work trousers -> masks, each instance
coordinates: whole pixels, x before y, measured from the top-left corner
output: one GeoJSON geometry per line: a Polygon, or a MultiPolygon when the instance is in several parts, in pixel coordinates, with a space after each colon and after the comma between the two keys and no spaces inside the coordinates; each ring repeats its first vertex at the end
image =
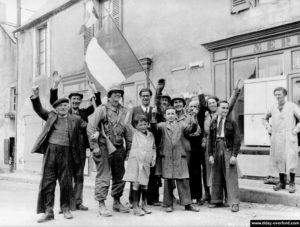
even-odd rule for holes
{"type": "Polygon", "coordinates": [[[225,147],[225,140],[217,140],[216,147],[214,154],[214,163],[212,167],[212,183],[211,192],[212,190],[211,199],[211,203],[224,203],[223,197],[227,195],[229,205],[239,204],[239,191],[238,180],[237,165],[230,165],[231,152],[225,147]]]}
{"type": "Polygon", "coordinates": [[[107,149],[105,145],[104,146],[100,145],[101,155],[97,156],[93,155],[93,158],[96,166],[97,172],[95,182],[95,200],[102,201],[106,200],[110,184],[110,180],[112,179],[112,183],[111,196],[115,198],[119,198],[122,196],[125,185],[125,181],[122,180],[125,172],[124,164],[126,155],[125,150],[123,146],[117,147],[116,151],[109,155],[107,149]]]}
{"type": "Polygon", "coordinates": [[[75,164],[73,168],[73,188],[74,194],[73,194],[71,199],[71,203],[74,207],[75,204],[76,206],[81,205],[83,201],[82,197],[83,193],[84,177],[84,175],[85,159],[81,159],[79,164],[75,164]]]}
{"type": "Polygon", "coordinates": [[[164,196],[163,201],[164,205],[168,206],[172,206],[173,204],[173,182],[171,181],[175,180],[176,182],[177,187],[180,201],[180,204],[186,206],[184,205],[188,205],[192,203],[191,198],[191,196],[189,184],[189,179],[165,179],[164,184],[164,196]]]}
{"type": "Polygon", "coordinates": [[[202,187],[201,161],[201,151],[202,153],[201,147],[193,147],[193,145],[192,143],[191,158],[189,164],[189,171],[190,177],[189,181],[191,193],[191,199],[195,199],[200,200],[202,197],[202,187]]]}
{"type": "Polygon", "coordinates": [[[159,188],[161,184],[161,180],[159,176],[155,175],[155,166],[150,168],[150,172],[148,186],[147,200],[148,204],[152,204],[158,202],[159,202],[159,188]]]}
{"type": "Polygon", "coordinates": [[[72,154],[68,146],[64,146],[49,144],[44,155],[43,163],[42,178],[40,183],[39,190],[37,209],[37,213],[53,212],[54,203],[55,199],[55,192],[56,182],[58,179],[60,186],[60,204],[62,211],[69,210],[70,206],[70,200],[72,192],[72,175],[71,170],[72,166],[72,154]]]}

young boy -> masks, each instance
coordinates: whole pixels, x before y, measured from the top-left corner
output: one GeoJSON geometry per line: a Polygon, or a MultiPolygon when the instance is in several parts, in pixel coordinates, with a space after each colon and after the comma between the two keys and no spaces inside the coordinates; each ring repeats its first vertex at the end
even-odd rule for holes
{"type": "MultiPolygon", "coordinates": [[[[195,116],[191,117],[193,118],[190,125],[182,123],[178,123],[176,119],[176,112],[174,107],[167,107],[165,114],[166,122],[162,122],[158,124],[154,124],[155,127],[161,134],[160,150],[159,154],[161,158],[162,164],[162,177],[166,179],[165,181],[164,194],[164,203],[167,207],[166,212],[173,212],[173,191],[172,180],[176,180],[180,201],[182,205],[184,205],[186,210],[194,211],[199,213],[199,209],[192,204],[189,183],[189,174],[186,150],[185,149],[183,140],[185,135],[187,135],[196,131],[197,127],[196,121],[194,120],[195,116]]],[[[155,119],[152,120],[155,122],[155,119]]]]}
{"type": "Polygon", "coordinates": [[[133,120],[133,124],[135,128],[131,127],[133,136],[132,140],[132,144],[129,155],[126,172],[123,178],[124,181],[132,182],[132,190],[133,214],[139,216],[143,216],[145,213],[148,214],[152,213],[147,208],[147,187],[149,180],[150,171],[150,167],[153,167],[155,165],[156,157],[156,153],[155,142],[153,134],[148,130],[149,123],[148,118],[144,115],[136,115],[133,120]],[[142,209],[139,208],[139,190],[141,191],[142,197],[142,209]]]}

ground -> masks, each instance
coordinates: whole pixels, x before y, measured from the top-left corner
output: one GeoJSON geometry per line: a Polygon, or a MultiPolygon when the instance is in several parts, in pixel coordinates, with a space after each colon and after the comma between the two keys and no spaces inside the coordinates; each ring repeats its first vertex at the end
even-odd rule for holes
{"type": "MultiPolygon", "coordinates": [[[[257,219],[300,219],[300,208],[283,206],[284,205],[275,205],[248,203],[241,203],[240,208],[240,212],[233,213],[227,208],[221,208],[209,209],[206,204],[200,207],[200,213],[185,211],[183,207],[176,205],[174,213],[166,213],[162,207],[150,207],[153,213],[142,217],[138,217],[131,214],[127,214],[113,213],[113,217],[105,218],[98,215],[98,205],[94,198],[94,190],[86,188],[84,190],[84,205],[89,206],[89,211],[79,211],[73,212],[74,219],[70,220],[64,219],[62,215],[58,214],[59,196],[56,196],[55,207],[55,220],[45,223],[40,224],[36,222],[40,215],[36,214],[36,205],[38,188],[38,184],[32,183],[23,183],[4,180],[0,180],[0,226],[57,226],[149,226],[250,226],[250,220],[257,219]]],[[[126,204],[128,195],[128,188],[126,188],[122,200],[126,204]]],[[[110,195],[106,203],[111,210],[112,202],[110,195]]],[[[55,195],[59,195],[58,189],[55,195]]]]}

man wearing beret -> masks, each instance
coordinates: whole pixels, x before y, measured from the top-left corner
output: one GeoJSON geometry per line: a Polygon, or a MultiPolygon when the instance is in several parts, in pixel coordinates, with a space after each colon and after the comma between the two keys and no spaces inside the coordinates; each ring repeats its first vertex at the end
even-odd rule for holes
{"type": "MultiPolygon", "coordinates": [[[[72,194],[71,207],[72,210],[76,210],[75,209],[84,211],[88,210],[88,207],[84,206],[82,197],[83,193],[84,175],[84,170],[86,158],[86,149],[89,148],[89,144],[85,128],[79,132],[79,138],[80,140],[79,145],[80,163],[73,165],[73,171],[74,183],[73,190],[74,194],[72,194]]],[[[70,105],[71,103],[68,113],[78,116],[87,123],[88,121],[88,116],[94,112],[94,106],[92,105],[86,108],[79,108],[83,98],[83,94],[74,92],[69,94],[70,105]]],[[[53,104],[57,100],[58,86],[61,80],[61,76],[59,75],[57,71],[54,71],[53,76],[54,82],[53,87],[50,91],[50,103],[53,104]]],[[[95,102],[96,106],[101,105],[101,96],[99,91],[98,93],[94,85],[94,84],[89,83],[89,87],[95,94],[91,99],[95,98],[95,102]]]]}
{"type": "Polygon", "coordinates": [[[60,205],[65,218],[68,219],[74,218],[70,212],[70,193],[72,190],[72,174],[70,170],[70,165],[72,159],[77,165],[80,161],[78,149],[79,135],[79,130],[86,127],[86,123],[79,118],[68,113],[69,106],[68,99],[65,98],[59,99],[52,104],[56,111],[47,111],[42,106],[39,97],[39,87],[33,88],[33,93],[31,99],[34,110],[46,123],[31,152],[44,154],[42,177],[40,184],[37,208],[37,213],[45,213],[38,221],[40,223],[55,219],[53,211],[55,194],[56,179],[58,180],[60,185],[60,205]]]}

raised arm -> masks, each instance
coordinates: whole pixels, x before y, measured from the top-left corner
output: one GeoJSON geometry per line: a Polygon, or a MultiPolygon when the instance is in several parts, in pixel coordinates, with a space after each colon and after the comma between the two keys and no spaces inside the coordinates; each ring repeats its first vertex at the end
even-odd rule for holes
{"type": "Polygon", "coordinates": [[[238,98],[242,88],[243,88],[243,83],[241,79],[239,79],[236,84],[233,92],[230,98],[229,99],[228,104],[229,102],[229,109],[228,114],[230,114],[231,113],[238,98]]]}
{"type": "Polygon", "coordinates": [[[54,71],[52,75],[53,81],[53,85],[51,89],[50,90],[50,104],[53,105],[53,104],[58,98],[58,87],[62,78],[61,75],[58,74],[58,71],[54,71]]]}
{"type": "Polygon", "coordinates": [[[44,120],[46,121],[48,119],[49,111],[43,108],[40,101],[39,94],[39,88],[36,86],[32,88],[33,92],[33,94],[30,98],[33,106],[34,111],[44,120]]]}

